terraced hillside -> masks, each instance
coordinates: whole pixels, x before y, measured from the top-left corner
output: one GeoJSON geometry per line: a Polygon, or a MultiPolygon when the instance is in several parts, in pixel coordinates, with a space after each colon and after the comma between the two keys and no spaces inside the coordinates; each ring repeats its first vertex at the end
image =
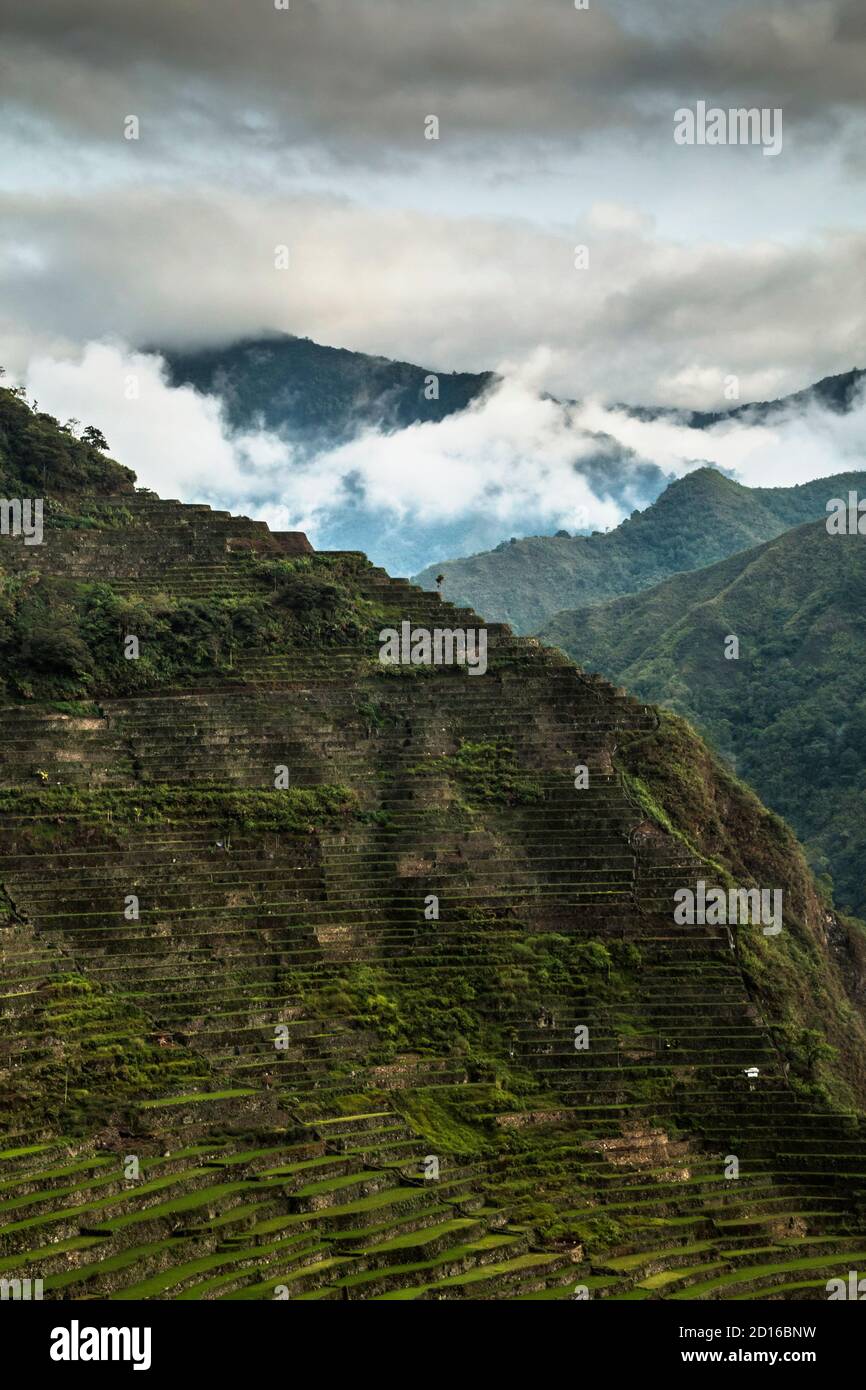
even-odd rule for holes
{"type": "Polygon", "coordinates": [[[55,648],[20,644],[0,716],[0,1001],[0,1278],[42,1280],[45,1298],[309,1299],[822,1297],[826,1280],[866,1260],[863,1021],[848,997],[857,949],[813,891],[790,835],[720,772],[695,738],[539,645],[492,624],[486,675],[454,667],[383,667],[377,655],[383,625],[477,626],[480,620],[348,554],[312,554],[302,537],[271,534],[263,524],[126,491],[66,503],[41,546],[0,542],[8,630],[21,612],[55,624],[55,648]],[[672,889],[725,870],[726,844],[747,824],[749,844],[774,858],[790,901],[783,936],[673,925],[672,889]],[[676,780],[698,774],[717,821],[677,827],[676,780]],[[277,610],[292,617],[279,641],[269,623],[277,610]],[[139,658],[123,657],[130,634],[140,636],[139,658]],[[575,767],[588,768],[589,787],[576,788],[575,767]]]}

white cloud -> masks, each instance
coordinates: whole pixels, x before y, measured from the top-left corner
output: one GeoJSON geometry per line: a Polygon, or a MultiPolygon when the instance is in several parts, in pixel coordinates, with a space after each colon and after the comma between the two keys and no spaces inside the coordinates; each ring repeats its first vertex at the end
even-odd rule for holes
{"type": "Polygon", "coordinates": [[[501,523],[503,533],[520,525],[527,515],[555,526],[614,525],[620,511],[610,499],[596,495],[578,468],[599,453],[598,443],[575,423],[573,412],[554,401],[542,397],[532,382],[537,370],[531,363],[525,375],[519,371],[505,377],[501,385],[467,410],[437,423],[420,423],[391,435],[369,432],[314,461],[311,470],[320,475],[323,495],[332,480],[353,475],[361,479],[371,508],[393,512],[400,518],[423,519],[428,523],[452,521],[481,510],[501,523]]]}
{"type": "Polygon", "coordinates": [[[657,464],[662,470],[680,475],[690,470],[697,461],[712,463],[734,475],[743,485],[767,487],[790,486],[840,472],[866,469],[866,391],[861,390],[859,398],[850,411],[840,414],[812,403],[805,409],[792,408],[778,414],[765,424],[754,424],[743,418],[717,424],[706,430],[695,430],[672,419],[645,421],[594,404],[581,411],[580,422],[587,428],[607,430],[624,445],[657,464]]]}
{"type": "Polygon", "coordinates": [[[28,393],[44,409],[61,419],[72,418],[98,425],[109,440],[111,454],[136,472],[140,485],[185,501],[242,497],[249,486],[263,484],[271,472],[284,467],[291,451],[284,443],[258,438],[231,440],[224,427],[219,401],[184,387],[176,389],[166,386],[161,358],[132,351],[118,344],[90,343],[79,359],[62,359],[42,355],[31,362],[26,378],[28,393]]]}
{"type": "Polygon", "coordinates": [[[139,483],[162,494],[261,516],[280,527],[305,529],[318,540],[329,516],[360,483],[369,510],[428,525],[457,520],[482,509],[509,529],[528,513],[557,525],[614,525],[619,509],[608,499],[597,497],[573,466],[598,452],[598,445],[573,423],[571,411],[540,396],[533,383],[539,368],[538,359],[512,375],[490,396],[437,424],[419,424],[391,436],[370,430],[349,444],[305,459],[296,455],[290,443],[267,431],[233,435],[226,426],[218,399],[167,385],[162,359],[110,343],[90,343],[78,359],[35,358],[25,378],[29,394],[53,415],[98,424],[108,438],[112,455],[136,472],[139,483]],[[137,397],[128,400],[129,382],[135,383],[137,397]]]}
{"type": "Polygon", "coordinates": [[[700,432],[671,419],[643,421],[593,402],[572,408],[542,396],[537,385],[552,365],[546,354],[536,354],[523,364],[505,364],[502,384],[463,413],[389,434],[369,430],[350,443],[310,458],[295,453],[290,442],[268,432],[231,435],[217,399],[166,384],[161,359],[109,343],[92,343],[77,360],[42,357],[32,362],[26,385],[41,407],[63,419],[73,416],[104,430],[113,456],[137,472],[139,484],[185,501],[199,501],[266,520],[276,529],[302,529],[322,548],[335,544],[331,532],[346,507],[361,498],[366,515],[380,526],[373,558],[387,565],[387,529],[435,533],[438,527],[460,525],[464,536],[491,536],[613,527],[632,509],[653,500],[636,464],[649,460],[667,473],[681,475],[702,462],[714,462],[748,485],[786,485],[863,466],[866,403],[841,416],[815,407],[765,425],[731,422],[700,432]],[[606,455],[599,434],[610,435],[622,448],[611,453],[611,475],[627,476],[616,500],[599,480],[598,460],[606,455]],[[138,399],[125,398],[130,379],[138,382],[138,399]]]}

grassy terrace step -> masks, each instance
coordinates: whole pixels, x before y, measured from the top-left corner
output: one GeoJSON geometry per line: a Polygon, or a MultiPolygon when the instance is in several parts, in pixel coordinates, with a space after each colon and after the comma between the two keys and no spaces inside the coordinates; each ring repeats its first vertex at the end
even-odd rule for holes
{"type": "Polygon", "coordinates": [[[764,1288],[749,1287],[745,1292],[730,1291],[725,1294],[726,1298],[732,1300],[758,1300],[764,1298],[777,1299],[801,1295],[805,1296],[812,1295],[823,1298],[827,1297],[826,1280],[819,1278],[780,1283],[774,1282],[764,1288]]]}
{"type": "Polygon", "coordinates": [[[470,1232],[479,1231],[479,1223],[471,1218],[458,1217],[384,1240],[371,1246],[362,1243],[354,1247],[352,1238],[348,1235],[343,1235],[338,1247],[342,1253],[373,1256],[378,1260],[384,1260],[390,1263],[406,1257],[409,1252],[420,1249],[431,1249],[458,1236],[465,1236],[470,1232]]]}
{"type": "MultiPolygon", "coordinates": [[[[455,1275],[378,1295],[377,1299],[409,1301],[433,1295],[452,1294],[458,1296],[477,1297],[479,1292],[478,1285],[502,1282],[507,1285],[517,1276],[531,1274],[549,1276],[559,1271],[566,1262],[561,1255],[533,1253],[516,1257],[510,1260],[483,1266],[463,1274],[455,1275]]],[[[606,1282],[601,1279],[596,1287],[606,1282]]]]}
{"type": "Polygon", "coordinates": [[[858,1268],[866,1258],[866,1250],[855,1251],[842,1255],[826,1255],[810,1256],[795,1260],[746,1266],[694,1284],[689,1288],[672,1292],[669,1296],[673,1299],[731,1296],[738,1287],[769,1279],[775,1279],[800,1272],[826,1270],[828,1278],[840,1269],[858,1268]]]}
{"type": "Polygon", "coordinates": [[[182,1297],[188,1297],[205,1285],[211,1288],[217,1287],[217,1279],[203,1281],[198,1276],[224,1271],[219,1278],[219,1286],[246,1276],[251,1278],[262,1264],[272,1258],[296,1262],[303,1268],[304,1263],[313,1264],[328,1248],[302,1233],[290,1236],[269,1246],[262,1245],[225,1252],[215,1252],[176,1265],[140,1282],[121,1289],[111,1295],[113,1299],[121,1301],[160,1298],[168,1294],[177,1298],[177,1291],[184,1285],[190,1286],[182,1297]]]}
{"type": "Polygon", "coordinates": [[[465,1272],[467,1265],[477,1273],[489,1262],[496,1260],[500,1272],[502,1268],[501,1257],[511,1248],[524,1245],[525,1241],[520,1236],[491,1234],[464,1245],[450,1246],[427,1260],[390,1264],[378,1269],[368,1269],[346,1274],[334,1281],[334,1287],[346,1290],[349,1297],[370,1297],[384,1284],[396,1286],[411,1284],[416,1276],[440,1271],[455,1274],[465,1272]]]}

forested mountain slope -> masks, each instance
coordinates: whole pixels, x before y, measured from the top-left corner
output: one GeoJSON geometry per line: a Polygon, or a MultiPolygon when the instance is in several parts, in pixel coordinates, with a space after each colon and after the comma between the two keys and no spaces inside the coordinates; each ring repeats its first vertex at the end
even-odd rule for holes
{"type": "Polygon", "coordinates": [[[401,429],[419,420],[435,421],[464,408],[495,380],[493,373],[436,373],[437,395],[425,389],[432,369],[326,345],[286,334],[274,334],[213,348],[164,352],[172,385],[191,385],[201,392],[221,397],[229,424],[242,430],[260,426],[286,434],[300,448],[333,448],[366,428],[401,429]]]}
{"type": "Polygon", "coordinates": [[[440,574],[444,576],[443,591],[451,601],[469,603],[492,619],[508,622],[521,632],[535,631],[562,609],[579,608],[643,590],[678,572],[698,569],[773,537],[802,522],[824,516],[827,499],[846,494],[849,488],[866,492],[866,472],[843,474],[787,488],[746,488],[712,468],[701,468],[672,483],[648,509],[634,514],[611,532],[584,537],[530,537],[486,553],[425,568],[415,581],[430,590],[440,574]]]}
{"type": "Polygon", "coordinates": [[[584,666],[625,684],[642,698],[663,702],[692,719],[760,795],[794,825],[817,872],[831,875],[840,905],[866,916],[866,536],[829,534],[824,522],[813,522],[703,570],[676,576],[637,595],[559,614],[543,628],[543,638],[562,647],[584,666]],[[739,658],[725,659],[725,637],[739,636],[739,658]]]}

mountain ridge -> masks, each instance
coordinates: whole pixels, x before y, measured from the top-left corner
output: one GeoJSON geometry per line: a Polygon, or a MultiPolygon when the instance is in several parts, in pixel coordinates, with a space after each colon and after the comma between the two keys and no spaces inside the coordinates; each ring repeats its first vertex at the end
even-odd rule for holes
{"type": "Polygon", "coordinates": [[[235,340],[225,345],[191,352],[150,348],[162,356],[168,367],[171,386],[186,386],[221,397],[229,424],[238,430],[259,427],[290,434],[292,441],[305,449],[332,448],[353,438],[362,428],[401,429],[419,421],[437,421],[468,406],[496,381],[495,373],[436,372],[407,362],[325,345],[295,335],[274,333],[235,340]],[[427,381],[436,378],[437,396],[426,395],[427,381]]]}
{"type": "MultiPolygon", "coordinates": [[[[388,468],[409,472],[420,465],[413,451],[438,447],[430,430],[464,411],[481,411],[500,380],[494,372],[450,373],[320,344],[285,334],[273,334],[195,351],[163,350],[170,385],[191,387],[219,399],[229,431],[241,435],[266,428],[286,444],[285,472],[273,485],[271,501],[291,500],[293,471],[315,470],[320,456],[347,449],[345,457],[327,460],[335,482],[330,494],[316,502],[316,537],[329,548],[360,549],[391,569],[407,574],[425,572],[432,557],[490,551],[512,530],[527,535],[548,529],[550,514],[541,480],[514,523],[500,520],[494,496],[505,480],[479,478],[479,487],[452,512],[447,506],[424,510],[416,501],[404,505],[413,488],[398,483],[394,507],[383,504],[378,484],[366,475],[361,444],[367,434],[373,454],[381,441],[408,429],[405,461],[388,455],[388,468]]],[[[575,424],[580,403],[546,396],[555,404],[560,429],[577,429],[574,464],[590,494],[616,506],[619,515],[657,499],[671,479],[662,468],[604,431],[592,433],[575,424]]],[[[817,383],[798,395],[772,403],[772,412],[805,409],[807,397],[830,409],[849,409],[864,373],[852,372],[817,383]]],[[[689,419],[682,411],[667,414],[684,424],[709,425],[726,417],[726,412],[689,419]]],[[[758,423],[770,406],[736,406],[729,414],[734,422],[746,411],[758,423]]],[[[665,410],[630,410],[634,418],[667,418],[665,410]]],[[[454,430],[441,440],[448,457],[456,446],[454,430]]],[[[533,627],[516,613],[510,618],[527,631],[533,627]]],[[[479,462],[483,460],[483,438],[475,447],[479,462]]],[[[699,434],[694,445],[697,460],[702,452],[699,434]]],[[[437,561],[432,571],[439,574],[444,562],[437,561]]]]}
{"type": "MultiPolygon", "coordinates": [[[[302,404],[278,373],[300,368],[308,373],[318,367],[329,386],[338,388],[336,417],[341,437],[350,438],[349,409],[363,429],[381,423],[387,428],[401,428],[416,421],[440,419],[465,407],[500,379],[495,371],[447,372],[380,355],[319,343],[310,338],[273,330],[196,348],[170,348],[154,344],[144,346],[141,351],[158,353],[167,363],[171,385],[187,385],[222,396],[231,425],[246,429],[261,421],[267,428],[278,429],[287,425],[287,404],[302,404]],[[424,399],[424,384],[431,374],[441,383],[439,399],[424,399]],[[256,388],[251,399],[241,399],[254,383],[256,388]],[[365,372],[370,380],[359,391],[365,372]]],[[[866,369],[855,368],[825,377],[797,391],[769,401],[749,402],[716,411],[700,411],[682,407],[647,406],[613,403],[611,407],[643,419],[673,417],[695,428],[706,428],[729,419],[762,418],[791,409],[801,410],[813,403],[843,414],[852,407],[866,380],[866,369]]],[[[304,417],[292,417],[301,439],[308,432],[316,434],[305,408],[304,417]]],[[[321,410],[324,398],[305,383],[316,410],[321,410]]],[[[562,398],[561,405],[580,405],[580,398],[562,398]]]]}
{"type": "Polygon", "coordinates": [[[630,516],[611,532],[582,537],[530,537],[468,559],[429,566],[414,577],[421,586],[432,590],[440,574],[444,576],[444,591],[456,600],[468,602],[494,620],[510,622],[518,632],[536,631],[563,609],[581,607],[644,589],[675,573],[699,569],[774,536],[799,523],[823,515],[828,498],[855,487],[866,493],[866,472],[843,473],[786,488],[748,488],[710,467],[701,467],[672,482],[652,505],[630,516]]]}
{"type": "Polygon", "coordinates": [[[866,916],[863,867],[866,856],[866,802],[861,792],[866,766],[866,627],[861,598],[866,589],[866,544],[861,536],[830,536],[823,521],[806,523],[705,569],[676,575],[637,594],[558,614],[541,628],[541,636],[566,650],[576,661],[627,685],[643,698],[664,703],[692,720],[749,783],[797,829],[817,872],[831,875],[841,904],[866,916]],[[724,642],[729,633],[740,637],[739,659],[724,660],[724,642]]]}

